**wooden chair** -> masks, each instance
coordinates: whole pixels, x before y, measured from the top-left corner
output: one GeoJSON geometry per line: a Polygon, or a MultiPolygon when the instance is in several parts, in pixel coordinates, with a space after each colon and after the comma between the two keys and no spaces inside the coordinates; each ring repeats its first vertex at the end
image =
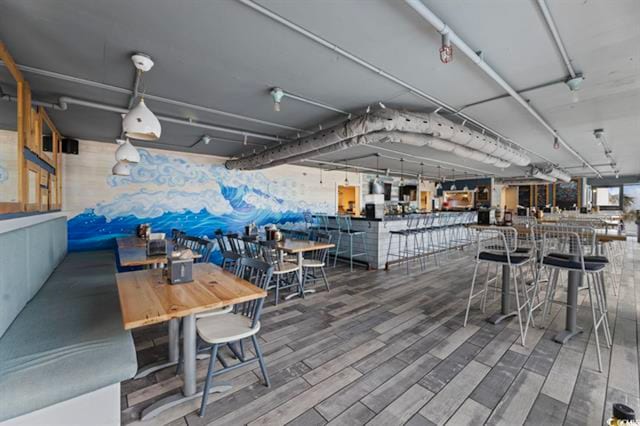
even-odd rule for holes
{"type": "Polygon", "coordinates": [[[280,254],[277,248],[277,241],[261,241],[263,259],[268,263],[273,266],[273,276],[272,281],[267,288],[266,290],[275,289],[275,305],[278,305],[279,299],[279,290],[298,286],[301,289],[302,283],[298,281],[298,277],[299,265],[295,263],[280,260],[280,254]],[[285,285],[281,285],[284,281],[285,285]]]}
{"type": "MultiPolygon", "coordinates": [[[[256,336],[260,329],[260,319],[264,298],[239,304],[234,306],[233,313],[225,315],[223,319],[212,317],[200,319],[195,323],[198,335],[203,341],[211,345],[211,354],[202,397],[202,401],[199,413],[201,418],[205,415],[209,392],[214,377],[224,372],[241,367],[254,362],[258,362],[264,379],[265,385],[270,388],[270,384],[263,356],[256,336]],[[216,370],[215,365],[218,358],[218,349],[220,345],[229,345],[239,362],[233,365],[216,370]],[[256,356],[246,359],[243,353],[236,352],[232,344],[250,338],[252,342],[256,356]]],[[[242,258],[239,262],[238,274],[260,288],[265,290],[272,277],[273,267],[267,263],[256,259],[242,258]]]]}

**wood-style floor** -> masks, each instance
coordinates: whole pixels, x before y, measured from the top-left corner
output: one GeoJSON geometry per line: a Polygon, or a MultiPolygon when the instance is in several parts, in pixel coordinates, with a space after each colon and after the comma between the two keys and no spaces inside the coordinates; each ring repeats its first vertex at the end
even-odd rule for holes
{"type": "MultiPolygon", "coordinates": [[[[620,290],[617,297],[609,290],[610,318],[614,343],[611,351],[602,345],[605,372],[598,372],[588,295],[582,291],[578,321],[585,331],[564,346],[553,342],[552,336],[564,326],[564,307],[556,305],[547,329],[530,329],[526,348],[519,344],[517,320],[494,326],[484,319],[499,308],[498,293],[484,315],[475,305],[469,326],[461,327],[473,265],[467,249],[423,273],[416,267],[408,277],[400,267],[387,271],[364,271],[361,267],[351,273],[344,266],[329,270],[332,289],[265,309],[260,336],[272,385],[269,389],[262,385],[258,367],[235,370],[219,378],[232,384],[234,389],[224,394],[212,394],[205,419],[196,415],[200,400],[171,409],[147,424],[196,425],[260,425],[347,425],[370,424],[389,425],[474,424],[551,424],[600,425],[610,414],[612,402],[622,402],[640,410],[640,385],[638,376],[640,291],[640,246],[628,241],[620,290]]],[[[136,425],[140,411],[157,399],[179,391],[181,380],[170,367],[144,379],[127,381],[122,386],[122,422],[136,425]]],[[[166,356],[167,347],[164,327],[152,327],[133,333],[141,366],[166,356]]],[[[207,360],[198,361],[199,378],[205,376],[207,360]]]]}

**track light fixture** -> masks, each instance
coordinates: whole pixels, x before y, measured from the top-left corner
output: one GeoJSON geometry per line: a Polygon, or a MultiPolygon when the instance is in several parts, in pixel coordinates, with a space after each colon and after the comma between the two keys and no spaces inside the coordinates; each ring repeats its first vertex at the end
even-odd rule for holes
{"type": "Polygon", "coordinates": [[[273,107],[275,112],[279,112],[281,109],[280,105],[282,100],[285,95],[284,91],[281,88],[277,87],[271,90],[270,93],[272,97],[274,103],[273,107]]]}
{"type": "Polygon", "coordinates": [[[557,150],[561,148],[560,147],[559,141],[557,136],[555,137],[554,138],[553,148],[557,150]]]}

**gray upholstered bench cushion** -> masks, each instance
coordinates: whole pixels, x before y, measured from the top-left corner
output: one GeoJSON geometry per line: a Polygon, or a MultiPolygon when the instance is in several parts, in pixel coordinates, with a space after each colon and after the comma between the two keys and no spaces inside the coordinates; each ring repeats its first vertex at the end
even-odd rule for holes
{"type": "Polygon", "coordinates": [[[17,317],[0,341],[0,421],[46,407],[130,378],[135,374],[137,367],[135,350],[130,332],[123,329],[115,279],[113,254],[109,252],[70,253],[38,293],[17,317]]]}

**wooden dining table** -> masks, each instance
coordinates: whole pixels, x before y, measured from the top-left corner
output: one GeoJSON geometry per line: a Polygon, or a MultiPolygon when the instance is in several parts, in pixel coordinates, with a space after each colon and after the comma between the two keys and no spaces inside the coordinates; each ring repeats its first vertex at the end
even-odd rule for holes
{"type": "MultiPolygon", "coordinates": [[[[193,282],[170,285],[162,269],[152,269],[120,273],[116,274],[116,278],[124,328],[128,330],[159,323],[169,322],[169,359],[158,366],[153,371],[177,364],[179,351],[179,324],[182,319],[183,349],[183,379],[182,394],[171,395],[156,402],[144,410],[141,415],[142,419],[151,418],[174,405],[202,396],[202,386],[198,387],[196,383],[196,314],[202,312],[266,297],[265,291],[211,263],[193,264],[193,282]]],[[[215,386],[212,392],[222,392],[228,390],[230,385],[215,386]]],[[[219,319],[224,322],[224,314],[219,319]]]]}

